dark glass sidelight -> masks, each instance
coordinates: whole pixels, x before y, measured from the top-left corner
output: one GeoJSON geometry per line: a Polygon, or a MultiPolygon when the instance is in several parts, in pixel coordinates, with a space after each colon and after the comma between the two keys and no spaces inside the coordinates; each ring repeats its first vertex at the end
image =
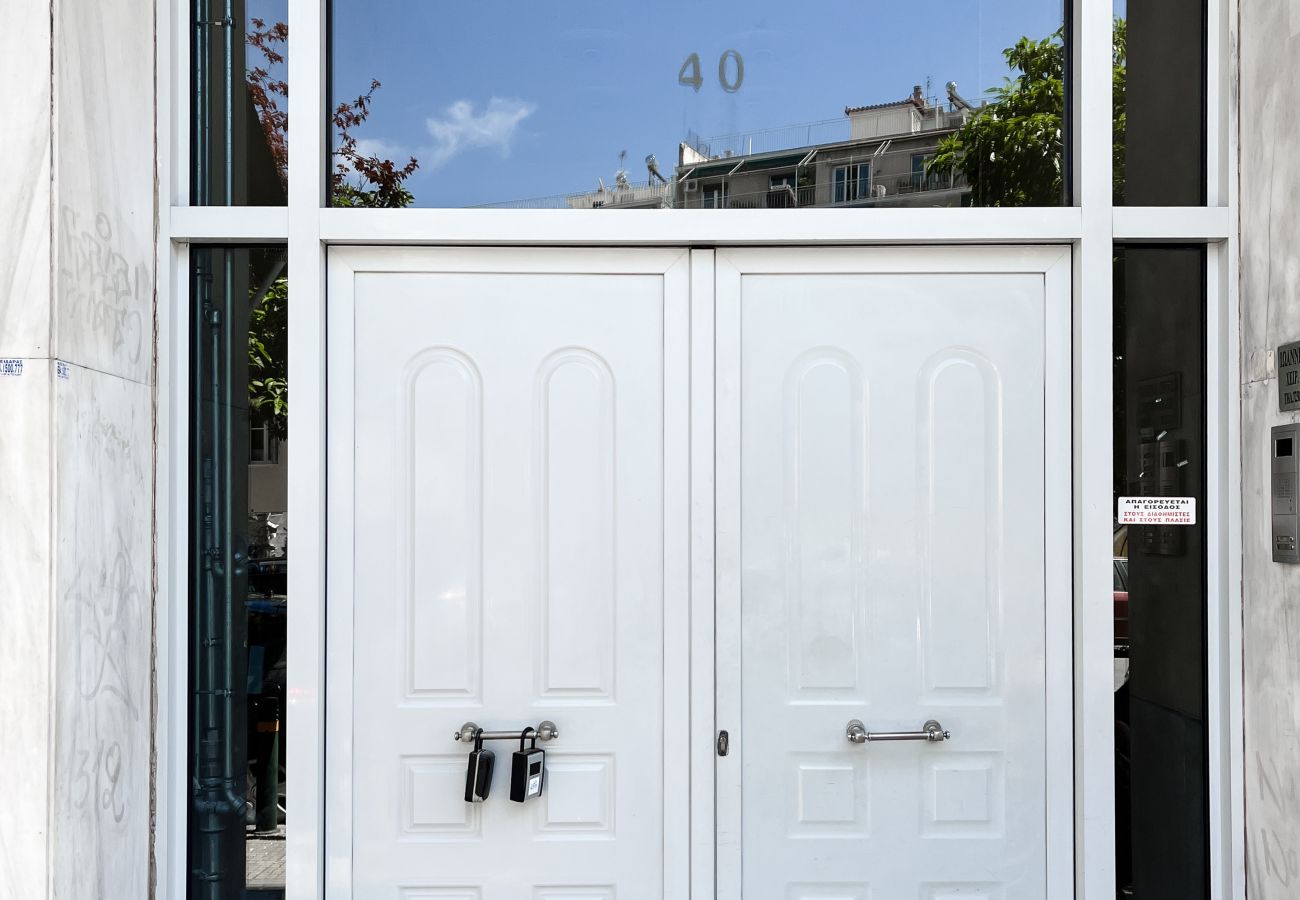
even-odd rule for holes
{"type": "Polygon", "coordinates": [[[277,449],[284,433],[287,394],[284,389],[287,288],[284,248],[195,248],[191,252],[190,416],[189,767],[189,897],[205,900],[282,896],[285,806],[282,733],[287,607],[286,586],[285,475],[277,449]]]}
{"type": "Polygon", "coordinates": [[[1205,373],[1206,265],[1204,248],[1127,246],[1115,251],[1115,502],[1114,568],[1117,896],[1147,900],[1195,900],[1208,898],[1207,642],[1205,373]],[[1189,498],[1195,502],[1195,524],[1121,524],[1121,496],[1173,510],[1189,498]]]}
{"type": "Polygon", "coordinates": [[[418,0],[331,0],[330,16],[331,205],[588,209],[786,209],[808,207],[1056,206],[1065,202],[1064,166],[1067,37],[1061,0],[934,0],[924,5],[827,2],[805,11],[771,0],[727,4],[711,0],[669,0],[648,6],[581,0],[558,7],[491,2],[436,5],[418,0]]]}
{"type": "Polygon", "coordinates": [[[1120,206],[1197,206],[1206,203],[1206,123],[1207,55],[1206,0],[1116,0],[1115,202],[1120,206]]]}
{"type": "Polygon", "coordinates": [[[193,0],[191,121],[191,204],[203,206],[281,206],[287,202],[287,0],[193,0]]]}

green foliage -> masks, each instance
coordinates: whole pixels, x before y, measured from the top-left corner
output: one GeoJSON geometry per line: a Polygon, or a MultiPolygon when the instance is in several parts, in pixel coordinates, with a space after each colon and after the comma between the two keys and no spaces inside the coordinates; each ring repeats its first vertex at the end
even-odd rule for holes
{"type": "MultiPolygon", "coordinates": [[[[927,164],[927,173],[964,176],[972,189],[971,204],[982,207],[1059,205],[1064,198],[1063,143],[1065,50],[1062,30],[1041,41],[1025,37],[1002,52],[1013,74],[992,91],[995,99],[975,112],[959,130],[942,139],[935,155],[927,164]]],[[[1116,18],[1114,56],[1116,166],[1114,188],[1117,201],[1122,199],[1125,119],[1124,92],[1126,53],[1125,20],[1116,18]]]]}
{"type": "Polygon", "coordinates": [[[1126,68],[1127,60],[1126,19],[1115,17],[1114,25],[1112,72],[1113,86],[1113,194],[1114,204],[1123,204],[1126,167],[1126,125],[1127,121],[1126,100],[1126,68]]]}
{"type": "Polygon", "coordinates": [[[399,208],[408,207],[415,197],[400,182],[390,185],[383,185],[371,190],[343,181],[336,183],[331,193],[330,202],[333,207],[399,208]]]}
{"type": "Polygon", "coordinates": [[[1003,53],[1011,70],[1021,73],[993,89],[994,101],[974,113],[961,129],[942,139],[935,155],[927,164],[927,173],[962,174],[971,186],[974,206],[1021,206],[1058,205],[1063,195],[1062,166],[1062,127],[1064,104],[1064,48],[1061,31],[1039,42],[1025,36],[1003,53]]]}
{"type": "Polygon", "coordinates": [[[287,438],[288,393],[287,388],[287,330],[288,276],[279,275],[261,297],[251,296],[248,339],[249,393],[250,417],[254,425],[266,424],[279,439],[287,438]]]}

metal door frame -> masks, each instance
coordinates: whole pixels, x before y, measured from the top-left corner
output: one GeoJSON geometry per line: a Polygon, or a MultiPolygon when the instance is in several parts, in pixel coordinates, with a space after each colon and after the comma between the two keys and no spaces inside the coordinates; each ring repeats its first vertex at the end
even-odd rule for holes
{"type": "Polygon", "coordinates": [[[326,180],[326,0],[289,0],[291,98],[289,204],[280,208],[192,207],[189,193],[190,15],[188,0],[158,0],[154,26],[159,193],[157,211],[158,363],[155,629],[158,659],[156,851],[162,895],[184,896],[186,875],[188,621],[186,615],[188,414],[189,244],[287,243],[294,278],[289,357],[296,402],[291,430],[289,503],[295,522],[295,564],[289,576],[296,616],[290,638],[289,766],[298,785],[288,843],[289,897],[299,900],[321,896],[325,877],[324,733],[325,639],[325,260],[326,247],[351,244],[760,247],[768,246],[1067,244],[1072,247],[1072,570],[1076,648],[1074,664],[1075,892],[1080,897],[1108,896],[1114,890],[1113,715],[1109,593],[1112,462],[1112,252],[1115,241],[1207,244],[1207,433],[1211,435],[1205,517],[1209,541],[1209,747],[1212,898],[1243,897],[1245,884],[1242,722],[1240,550],[1241,546],[1238,250],[1235,34],[1238,0],[1208,0],[1209,40],[1207,206],[1196,208],[1114,208],[1111,193],[1111,3],[1107,0],[1064,0],[1072,29],[1069,164],[1076,206],[1045,209],[804,210],[788,214],[744,210],[650,211],[621,215],[608,211],[374,210],[323,208],[326,180]]]}

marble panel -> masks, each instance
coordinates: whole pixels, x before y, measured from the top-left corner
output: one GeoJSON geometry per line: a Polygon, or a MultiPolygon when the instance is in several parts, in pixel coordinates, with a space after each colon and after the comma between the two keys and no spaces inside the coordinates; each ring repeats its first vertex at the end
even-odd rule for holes
{"type": "Polygon", "coordinates": [[[0,182],[0,302],[0,357],[40,357],[49,355],[51,250],[50,243],[51,100],[50,89],[50,13],[47,3],[6,3],[4,9],[4,27],[0,29],[0,83],[6,87],[4,106],[4,139],[0,141],[0,170],[7,174],[0,182]]]}
{"type": "Polygon", "coordinates": [[[50,362],[28,361],[21,376],[0,376],[0,538],[0,687],[0,757],[8,771],[22,775],[7,779],[5,810],[0,816],[0,900],[26,900],[46,897],[47,865],[48,774],[50,670],[48,655],[50,636],[50,362]]]}
{"type": "Polygon", "coordinates": [[[1300,339],[1300,165],[1295,164],[1300,143],[1300,117],[1294,116],[1295,85],[1300,82],[1300,5],[1269,0],[1242,0],[1240,12],[1240,208],[1241,230],[1243,603],[1246,825],[1248,895],[1254,900],[1283,900],[1300,894],[1300,747],[1300,567],[1271,562],[1269,504],[1269,427],[1300,420],[1296,413],[1279,413],[1275,353],[1278,344],[1300,339]]]}
{"type": "Polygon", "coordinates": [[[153,437],[151,388],[119,377],[72,365],[64,378],[55,378],[54,466],[55,624],[55,743],[53,749],[53,896],[88,899],[149,896],[149,862],[151,705],[153,437]]]}
{"type": "Polygon", "coordinates": [[[153,56],[146,38],[155,14],[151,0],[103,0],[92,3],[55,1],[55,16],[55,223],[55,354],[65,360],[144,383],[151,374],[155,259],[155,160],[153,56]]]}
{"type": "Polygon", "coordinates": [[[1295,849],[1300,843],[1300,694],[1300,567],[1271,562],[1269,488],[1270,445],[1268,440],[1269,426],[1278,423],[1276,378],[1245,384],[1242,397],[1243,452],[1243,644],[1248,880],[1251,900],[1284,900],[1300,893],[1300,868],[1295,849]]]}
{"type": "Polygon", "coordinates": [[[1275,372],[1252,357],[1256,351],[1274,348],[1280,342],[1300,339],[1300,244],[1300,221],[1295,214],[1300,202],[1300,168],[1295,161],[1300,142],[1300,117],[1294,116],[1295,88],[1300,70],[1300,7],[1293,3],[1279,3],[1268,0],[1243,0],[1241,7],[1241,179],[1240,212],[1242,232],[1241,261],[1243,364],[1250,379],[1271,377],[1275,372]]]}

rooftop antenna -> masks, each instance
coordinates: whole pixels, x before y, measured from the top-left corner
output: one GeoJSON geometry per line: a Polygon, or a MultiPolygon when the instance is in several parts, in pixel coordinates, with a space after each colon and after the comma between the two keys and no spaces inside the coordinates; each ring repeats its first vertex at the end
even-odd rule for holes
{"type": "Polygon", "coordinates": [[[622,191],[630,189],[630,185],[625,167],[625,161],[627,153],[626,148],[619,153],[619,167],[615,174],[615,180],[616,190],[622,191]]]}

